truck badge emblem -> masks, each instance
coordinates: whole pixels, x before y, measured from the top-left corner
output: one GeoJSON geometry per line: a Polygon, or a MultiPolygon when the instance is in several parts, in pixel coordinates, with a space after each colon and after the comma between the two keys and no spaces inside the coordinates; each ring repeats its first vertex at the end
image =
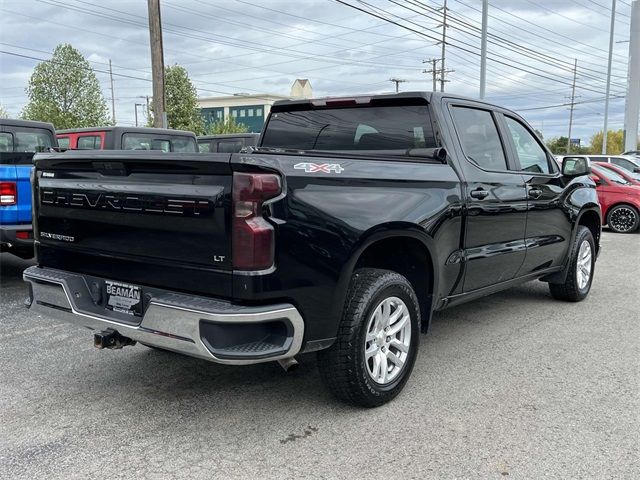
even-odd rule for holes
{"type": "Polygon", "coordinates": [[[313,173],[317,172],[322,173],[329,173],[333,172],[339,174],[345,170],[340,164],[319,164],[306,162],[294,164],[294,169],[299,169],[303,170],[308,173],[313,173]]]}

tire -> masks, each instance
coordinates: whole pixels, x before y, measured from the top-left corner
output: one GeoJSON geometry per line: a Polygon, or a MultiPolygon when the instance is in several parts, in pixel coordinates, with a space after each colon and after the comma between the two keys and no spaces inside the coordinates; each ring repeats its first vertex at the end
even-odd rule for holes
{"type": "Polygon", "coordinates": [[[408,380],[414,365],[419,345],[419,332],[420,310],[414,290],[406,278],[399,274],[388,270],[374,269],[358,269],[352,277],[335,343],[328,349],[318,352],[318,365],[323,382],[336,397],[350,404],[369,408],[383,405],[398,395],[408,380]]]}
{"type": "Polygon", "coordinates": [[[579,226],[577,234],[573,244],[571,258],[569,264],[569,271],[563,284],[558,284],[550,283],[549,286],[551,294],[555,299],[574,302],[581,301],[586,298],[590,290],[593,278],[595,266],[595,243],[591,232],[586,226],[579,226]]]}
{"type": "Polygon", "coordinates": [[[607,214],[607,224],[611,230],[617,233],[631,233],[637,230],[640,223],[640,214],[636,208],[627,204],[622,204],[611,208],[607,214]]]}

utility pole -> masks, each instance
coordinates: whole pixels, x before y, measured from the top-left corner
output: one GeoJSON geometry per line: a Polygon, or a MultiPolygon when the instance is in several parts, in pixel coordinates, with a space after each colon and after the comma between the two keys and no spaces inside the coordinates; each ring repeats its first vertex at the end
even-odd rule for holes
{"type": "Polygon", "coordinates": [[[111,91],[112,109],[112,119],[114,126],[116,123],[115,102],[114,88],[112,70],[112,62],[110,58],[109,61],[109,65],[110,87],[111,91]]]}
{"type": "Polygon", "coordinates": [[[612,0],[611,14],[610,33],[609,46],[608,59],[607,76],[605,97],[604,118],[602,149],[602,154],[607,154],[608,123],[609,98],[610,92],[611,73],[612,65],[612,61],[614,37],[615,18],[616,4],[616,0],[612,0]]]}
{"type": "Polygon", "coordinates": [[[574,70],[573,75],[572,90],[570,106],[569,130],[568,134],[567,155],[570,154],[571,142],[572,129],[573,117],[575,101],[575,88],[577,72],[577,57],[574,62],[574,70]]]}
{"type": "Polygon", "coordinates": [[[445,64],[446,42],[447,14],[447,0],[444,0],[443,11],[442,37],[441,62],[441,66],[440,91],[444,93],[445,77],[446,72],[445,69],[445,64]]]}
{"type": "Polygon", "coordinates": [[[400,83],[404,83],[407,81],[403,79],[392,78],[388,81],[395,83],[395,92],[398,93],[399,91],[399,85],[400,83]]]}
{"type": "Polygon", "coordinates": [[[632,2],[630,18],[630,38],[628,68],[628,79],[627,92],[625,104],[624,137],[624,151],[638,150],[639,115],[640,117],[640,1],[636,0],[632,2]]]}
{"type": "Polygon", "coordinates": [[[431,63],[432,65],[430,70],[423,70],[422,74],[423,73],[431,73],[432,75],[432,90],[434,93],[437,89],[437,80],[438,70],[436,66],[437,62],[440,60],[438,59],[430,59],[428,60],[423,60],[422,64],[427,63],[431,63]]]}
{"type": "Polygon", "coordinates": [[[148,9],[152,70],[153,91],[154,127],[159,128],[167,128],[165,102],[164,68],[163,46],[160,7],[159,0],[148,0],[148,9]]]}
{"type": "Polygon", "coordinates": [[[488,15],[488,0],[482,0],[482,25],[481,48],[480,73],[480,99],[485,99],[486,83],[486,67],[487,45],[487,37],[488,15]]]}

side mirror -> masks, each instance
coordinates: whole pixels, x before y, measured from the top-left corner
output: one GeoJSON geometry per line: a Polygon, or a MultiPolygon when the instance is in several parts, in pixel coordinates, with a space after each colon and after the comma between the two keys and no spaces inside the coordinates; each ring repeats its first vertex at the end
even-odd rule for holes
{"type": "Polygon", "coordinates": [[[634,167],[633,172],[636,173],[640,173],[640,167],[634,167]]]}
{"type": "Polygon", "coordinates": [[[590,163],[588,159],[584,157],[564,157],[562,164],[562,174],[567,177],[575,177],[580,176],[587,175],[591,173],[591,168],[590,163]]]}
{"type": "Polygon", "coordinates": [[[598,185],[602,184],[602,182],[599,177],[598,177],[594,175],[590,175],[591,180],[593,180],[596,185],[598,185]]]}

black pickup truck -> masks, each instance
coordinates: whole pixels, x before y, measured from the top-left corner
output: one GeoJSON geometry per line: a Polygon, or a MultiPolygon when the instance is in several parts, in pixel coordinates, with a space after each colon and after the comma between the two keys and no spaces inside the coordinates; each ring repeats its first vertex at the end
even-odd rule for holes
{"type": "Polygon", "coordinates": [[[590,291],[601,231],[600,210],[587,159],[568,157],[559,172],[553,157],[522,118],[508,110],[473,100],[437,93],[406,93],[352,98],[285,101],[274,104],[257,147],[237,154],[73,151],[37,155],[33,181],[37,264],[23,272],[30,289],[29,309],[93,329],[96,347],[115,348],[137,343],[235,366],[277,360],[287,369],[296,363],[296,355],[317,350],[322,379],[341,400],[364,406],[382,405],[400,392],[411,373],[418,351],[420,332],[427,332],[434,312],[537,278],[548,283],[553,297],[568,301],[582,301],[590,291]]]}

